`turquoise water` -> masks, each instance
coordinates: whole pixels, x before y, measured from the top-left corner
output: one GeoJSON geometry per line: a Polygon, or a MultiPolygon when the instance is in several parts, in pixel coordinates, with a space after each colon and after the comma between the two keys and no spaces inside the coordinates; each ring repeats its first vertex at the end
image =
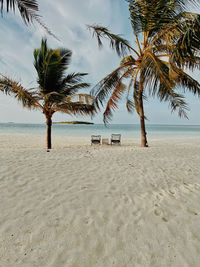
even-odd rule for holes
{"type": "MultiPolygon", "coordinates": [[[[52,135],[60,136],[81,137],[89,137],[93,134],[95,135],[99,134],[103,137],[109,137],[113,133],[121,133],[122,137],[127,138],[140,138],[140,126],[135,124],[111,124],[106,127],[102,124],[96,124],[92,125],[52,125],[52,135]]],[[[160,138],[185,138],[200,137],[200,126],[168,125],[147,125],[146,127],[148,137],[153,139],[160,138]]],[[[46,124],[32,124],[10,123],[0,123],[0,134],[8,134],[15,135],[13,134],[21,135],[19,134],[38,135],[46,135],[46,124]]]]}

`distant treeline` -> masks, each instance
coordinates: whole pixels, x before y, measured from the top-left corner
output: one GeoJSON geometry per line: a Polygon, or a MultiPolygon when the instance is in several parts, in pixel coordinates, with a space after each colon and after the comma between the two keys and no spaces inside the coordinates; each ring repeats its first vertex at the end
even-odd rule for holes
{"type": "Polygon", "coordinates": [[[91,125],[95,124],[90,122],[76,121],[73,121],[69,122],[53,122],[53,124],[81,124],[91,125]]]}

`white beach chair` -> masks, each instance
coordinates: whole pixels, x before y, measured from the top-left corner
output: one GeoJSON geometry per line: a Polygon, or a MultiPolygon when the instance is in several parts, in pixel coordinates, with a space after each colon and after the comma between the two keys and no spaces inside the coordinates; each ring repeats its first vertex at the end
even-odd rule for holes
{"type": "Polygon", "coordinates": [[[92,135],[91,138],[91,145],[95,144],[99,144],[100,146],[101,142],[101,135],[92,135]]]}
{"type": "Polygon", "coordinates": [[[112,134],[111,137],[111,146],[113,144],[117,144],[121,145],[121,134],[112,134]]]}

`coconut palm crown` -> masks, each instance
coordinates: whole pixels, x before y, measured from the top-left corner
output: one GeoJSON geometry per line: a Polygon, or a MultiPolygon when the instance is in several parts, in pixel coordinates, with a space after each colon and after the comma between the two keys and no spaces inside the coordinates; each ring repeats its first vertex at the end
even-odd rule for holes
{"type": "Polygon", "coordinates": [[[104,114],[104,122],[106,123],[111,119],[113,111],[117,108],[118,102],[124,94],[126,98],[126,105],[129,112],[136,110],[140,118],[141,132],[141,144],[143,147],[148,146],[147,141],[145,125],[145,118],[143,102],[148,96],[157,97],[161,101],[168,101],[172,111],[178,110],[179,116],[187,117],[188,106],[184,99],[183,92],[188,91],[196,95],[200,95],[200,84],[188,74],[186,69],[192,70],[200,68],[200,59],[199,55],[200,47],[200,15],[195,13],[187,12],[186,3],[197,4],[199,1],[173,0],[127,0],[129,6],[130,16],[130,20],[135,38],[136,48],[130,45],[130,43],[119,35],[113,34],[106,28],[101,26],[95,25],[89,26],[89,28],[97,38],[100,47],[103,45],[102,38],[109,40],[111,48],[115,50],[122,59],[119,67],[100,81],[92,90],[92,95],[102,104],[106,102],[106,108],[104,114]],[[122,83],[128,79],[129,81],[128,85],[122,83]]]}
{"type": "Polygon", "coordinates": [[[19,83],[7,77],[0,78],[0,90],[5,93],[14,95],[18,101],[22,103],[23,107],[29,108],[30,110],[34,109],[42,111],[46,118],[47,130],[47,148],[51,150],[51,135],[52,117],[54,113],[59,111],[71,115],[93,115],[95,111],[94,102],[91,96],[87,94],[76,94],[81,89],[89,87],[88,83],[82,81],[86,73],[75,73],[67,74],[65,73],[71,61],[72,52],[67,49],[58,49],[54,50],[48,48],[46,39],[43,39],[41,43],[41,49],[34,49],[34,64],[38,77],[37,82],[39,87],[32,89],[26,89],[19,83]]]}

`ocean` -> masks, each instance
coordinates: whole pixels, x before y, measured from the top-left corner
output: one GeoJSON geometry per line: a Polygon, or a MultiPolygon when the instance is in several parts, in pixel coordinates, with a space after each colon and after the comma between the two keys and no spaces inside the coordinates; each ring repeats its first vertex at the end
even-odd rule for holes
{"type": "MultiPolygon", "coordinates": [[[[79,137],[89,137],[92,135],[100,135],[105,138],[105,137],[109,137],[113,133],[120,133],[122,136],[122,138],[140,138],[140,126],[135,124],[110,124],[106,126],[104,124],[84,125],[63,125],[54,124],[52,127],[52,135],[58,136],[79,137]]],[[[147,137],[152,139],[173,138],[191,138],[200,137],[200,125],[189,126],[183,125],[158,125],[146,124],[147,137]]],[[[8,135],[6,134],[15,135],[46,135],[46,125],[44,124],[5,123],[4,123],[0,123],[0,135],[8,135]]]]}

